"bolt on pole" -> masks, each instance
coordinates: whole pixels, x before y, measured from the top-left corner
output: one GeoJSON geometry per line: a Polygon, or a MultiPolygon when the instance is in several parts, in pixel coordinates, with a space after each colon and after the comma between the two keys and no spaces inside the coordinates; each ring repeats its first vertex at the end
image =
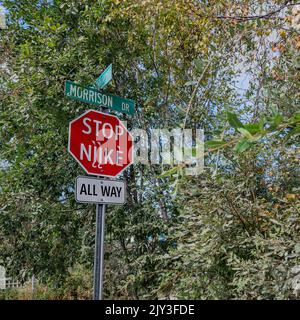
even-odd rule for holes
{"type": "Polygon", "coordinates": [[[93,300],[102,300],[103,296],[103,277],[104,243],[105,221],[105,205],[101,204],[96,204],[96,228],[95,245],[94,268],[94,273],[93,300]]]}

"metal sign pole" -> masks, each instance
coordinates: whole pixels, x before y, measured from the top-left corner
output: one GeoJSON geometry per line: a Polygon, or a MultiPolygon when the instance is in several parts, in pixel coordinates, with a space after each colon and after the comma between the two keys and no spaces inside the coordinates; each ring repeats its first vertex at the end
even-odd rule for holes
{"type": "MultiPolygon", "coordinates": [[[[69,123],[69,140],[68,149],[71,154],[85,170],[89,174],[98,175],[98,181],[93,181],[92,177],[77,177],[75,185],[75,198],[77,202],[88,203],[97,203],[96,208],[96,223],[95,242],[94,265],[93,294],[93,300],[103,300],[103,276],[104,254],[105,212],[105,204],[124,204],[126,196],[125,190],[127,185],[122,181],[108,179],[101,181],[99,176],[110,177],[115,177],[128,167],[133,161],[133,138],[127,129],[117,117],[109,114],[105,111],[110,108],[125,113],[130,114],[134,114],[135,102],[132,100],[126,99],[109,94],[104,94],[95,88],[89,87],[85,90],[93,92],[93,99],[88,100],[78,96],[76,91],[82,87],[70,81],[65,81],[65,92],[66,96],[72,99],[78,100],[98,105],[100,110],[89,110],[69,123]],[[93,152],[88,156],[86,149],[85,152],[86,159],[81,157],[82,150],[78,146],[81,142],[85,142],[84,149],[88,146],[93,148],[97,139],[99,131],[98,123],[104,122],[111,126],[114,134],[117,139],[105,136],[109,142],[119,140],[118,151],[115,145],[109,148],[110,152],[128,154],[129,161],[125,163],[114,163],[112,169],[108,161],[101,161],[96,157],[103,150],[98,147],[97,152],[93,152]],[[97,123],[96,127],[88,126],[90,130],[88,131],[81,130],[80,126],[85,123],[85,119],[93,120],[97,123]],[[96,160],[101,166],[95,167],[96,160]],[[103,107],[99,106],[99,103],[103,103],[103,107]],[[128,141],[125,143],[123,138],[128,141]]],[[[100,76],[96,81],[98,86],[102,88],[112,80],[112,65],[110,65],[100,76]]]]}
{"type": "Polygon", "coordinates": [[[93,300],[102,300],[103,294],[103,273],[104,251],[104,243],[105,221],[105,204],[96,204],[96,228],[95,245],[94,268],[94,283],[93,290],[94,288],[93,300]]]}
{"type": "MultiPolygon", "coordinates": [[[[103,277],[104,243],[105,220],[105,204],[96,204],[96,225],[95,246],[94,269],[94,300],[102,300],[103,296],[103,277]]],[[[105,111],[105,109],[100,106],[100,111],[105,111]]]]}

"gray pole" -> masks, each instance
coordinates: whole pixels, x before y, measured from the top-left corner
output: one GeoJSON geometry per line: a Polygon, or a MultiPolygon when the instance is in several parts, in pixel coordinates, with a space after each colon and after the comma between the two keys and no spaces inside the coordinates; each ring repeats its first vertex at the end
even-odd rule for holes
{"type": "Polygon", "coordinates": [[[105,205],[101,204],[96,204],[96,228],[95,245],[94,268],[94,288],[93,300],[102,300],[103,294],[103,277],[104,243],[105,220],[105,205]]]}

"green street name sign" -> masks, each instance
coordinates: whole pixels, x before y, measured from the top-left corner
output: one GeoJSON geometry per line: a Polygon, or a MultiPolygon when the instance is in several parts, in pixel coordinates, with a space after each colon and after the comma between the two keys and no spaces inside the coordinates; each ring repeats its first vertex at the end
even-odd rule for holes
{"type": "Polygon", "coordinates": [[[90,87],[83,87],[75,83],[70,81],[65,81],[65,95],[71,99],[80,101],[112,109],[123,113],[130,114],[130,115],[134,114],[135,108],[135,102],[132,100],[124,98],[110,94],[101,93],[95,89],[90,87]]]}
{"type": "Polygon", "coordinates": [[[112,79],[112,64],[110,64],[96,80],[95,83],[96,85],[99,89],[103,89],[112,79]]]}

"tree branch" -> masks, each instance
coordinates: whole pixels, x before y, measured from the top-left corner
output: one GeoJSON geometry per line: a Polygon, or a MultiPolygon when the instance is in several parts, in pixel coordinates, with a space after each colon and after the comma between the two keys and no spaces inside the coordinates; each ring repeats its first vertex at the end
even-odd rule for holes
{"type": "Polygon", "coordinates": [[[199,14],[194,10],[191,8],[194,13],[199,17],[201,18],[205,18],[229,20],[236,20],[241,22],[260,19],[272,19],[274,15],[278,13],[284,9],[289,7],[291,6],[295,6],[300,4],[300,2],[296,3],[286,3],[277,9],[268,13],[262,15],[244,16],[230,16],[222,15],[208,16],[199,14]]]}

